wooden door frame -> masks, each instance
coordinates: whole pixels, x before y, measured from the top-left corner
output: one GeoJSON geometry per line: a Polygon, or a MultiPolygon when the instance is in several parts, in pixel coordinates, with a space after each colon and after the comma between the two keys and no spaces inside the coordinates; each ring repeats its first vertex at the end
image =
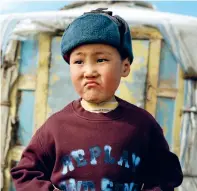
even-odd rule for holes
{"type": "MultiPolygon", "coordinates": [[[[38,44],[39,55],[38,66],[37,71],[38,71],[36,75],[22,75],[18,76],[17,80],[14,85],[11,91],[10,98],[11,106],[9,112],[10,117],[16,120],[17,116],[18,108],[19,103],[18,94],[20,90],[35,90],[35,109],[34,113],[35,119],[35,126],[33,132],[35,133],[36,129],[42,125],[46,118],[47,103],[48,89],[49,67],[50,59],[51,51],[50,53],[52,34],[50,33],[41,33],[38,37],[38,44]]],[[[4,173],[5,177],[3,190],[7,191],[10,187],[11,179],[10,171],[12,167],[13,160],[19,160],[25,147],[17,145],[11,145],[8,152],[7,159],[7,164],[4,173]]],[[[19,67],[21,58],[21,41],[19,44],[17,51],[17,62],[16,64],[19,71],[19,67]]]]}
{"type": "Polygon", "coordinates": [[[37,73],[35,96],[35,112],[34,110],[35,116],[35,121],[34,132],[45,122],[47,115],[47,104],[48,92],[49,72],[50,65],[51,49],[51,43],[52,37],[50,33],[41,33],[38,39],[39,57],[37,73]]]}
{"type": "Polygon", "coordinates": [[[178,157],[180,154],[180,142],[181,120],[181,111],[183,106],[184,100],[184,75],[179,63],[177,63],[178,65],[178,72],[177,87],[176,89],[168,88],[159,88],[158,86],[159,72],[160,58],[161,44],[164,39],[161,34],[156,28],[146,27],[136,27],[132,28],[131,29],[131,34],[133,38],[150,40],[150,52],[148,64],[148,70],[147,79],[146,94],[145,109],[155,117],[156,110],[157,98],[158,97],[172,98],[175,99],[174,121],[173,132],[173,144],[172,151],[177,154],[178,157]]]}

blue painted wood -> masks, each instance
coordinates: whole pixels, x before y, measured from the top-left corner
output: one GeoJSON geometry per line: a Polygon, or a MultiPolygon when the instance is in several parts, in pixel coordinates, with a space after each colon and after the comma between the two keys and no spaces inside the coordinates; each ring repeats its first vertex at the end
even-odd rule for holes
{"type": "MultiPolygon", "coordinates": [[[[17,133],[17,138],[20,145],[26,146],[28,145],[33,134],[34,120],[34,104],[35,98],[34,91],[33,91],[24,90],[19,92],[20,94],[20,102],[18,107],[19,127],[17,133]]],[[[19,74],[22,75],[36,75],[37,71],[38,57],[38,43],[36,39],[29,39],[29,40],[22,42],[21,43],[21,48],[20,57],[21,57],[19,70],[19,74]]],[[[10,183],[9,191],[15,191],[15,189],[12,180],[10,183]]]]}
{"type": "Polygon", "coordinates": [[[26,146],[29,142],[33,134],[34,120],[34,91],[21,91],[21,95],[20,102],[18,110],[19,122],[19,128],[17,134],[18,132],[18,139],[21,145],[26,146]]]}
{"type": "Polygon", "coordinates": [[[51,59],[51,66],[49,71],[49,75],[48,104],[48,114],[46,115],[50,116],[53,113],[58,111],[64,107],[69,103],[75,99],[78,99],[79,96],[77,94],[72,84],[70,77],[69,65],[65,62],[61,56],[60,52],[60,43],[61,37],[55,37],[52,39],[51,52],[52,52],[51,59]]]}
{"type": "Polygon", "coordinates": [[[157,121],[163,129],[165,136],[170,147],[172,148],[173,138],[173,132],[174,118],[175,100],[173,99],[161,97],[160,96],[157,100],[156,115],[155,117],[157,121]]]}
{"type": "Polygon", "coordinates": [[[24,41],[22,42],[21,47],[21,58],[19,70],[19,73],[25,75],[25,74],[36,75],[38,62],[38,53],[39,55],[38,46],[38,41],[35,39],[29,39],[31,40],[24,41]]]}
{"type": "Polygon", "coordinates": [[[15,187],[14,189],[13,181],[12,180],[10,186],[9,191],[16,191],[15,187]]]}
{"type": "Polygon", "coordinates": [[[178,65],[171,51],[164,41],[162,44],[161,51],[160,65],[159,72],[159,87],[166,88],[176,88],[178,83],[177,83],[178,65]]]}

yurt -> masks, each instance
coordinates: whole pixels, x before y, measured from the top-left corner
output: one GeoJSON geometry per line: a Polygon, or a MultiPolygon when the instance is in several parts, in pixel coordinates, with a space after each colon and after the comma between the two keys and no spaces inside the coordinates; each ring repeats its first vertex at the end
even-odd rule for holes
{"type": "Polygon", "coordinates": [[[1,46],[1,166],[1,181],[2,189],[6,191],[14,191],[15,189],[10,176],[10,169],[16,165],[20,159],[22,152],[29,142],[32,136],[48,117],[62,108],[78,96],[75,92],[70,79],[69,66],[61,57],[60,48],[61,37],[65,28],[69,25],[72,20],[86,12],[100,8],[105,8],[122,17],[128,22],[131,31],[134,54],[134,61],[131,67],[131,74],[126,78],[122,79],[116,94],[119,97],[149,111],[156,119],[162,127],[171,150],[178,155],[184,172],[184,180],[181,186],[176,190],[183,191],[193,191],[197,190],[197,81],[197,35],[196,31],[197,27],[197,18],[193,17],[161,12],[148,2],[136,1],[77,1],[67,5],[60,10],[3,15],[0,16],[1,30],[0,40],[1,46]]]}

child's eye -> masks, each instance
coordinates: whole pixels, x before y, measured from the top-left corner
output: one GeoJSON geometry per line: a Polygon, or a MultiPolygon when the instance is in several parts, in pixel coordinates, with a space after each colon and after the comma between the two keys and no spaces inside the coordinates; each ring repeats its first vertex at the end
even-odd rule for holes
{"type": "Polygon", "coordinates": [[[103,62],[107,62],[109,60],[105,59],[99,59],[96,61],[100,63],[103,62]]]}
{"type": "Polygon", "coordinates": [[[83,62],[84,61],[78,60],[73,63],[75,64],[82,64],[83,62]]]}

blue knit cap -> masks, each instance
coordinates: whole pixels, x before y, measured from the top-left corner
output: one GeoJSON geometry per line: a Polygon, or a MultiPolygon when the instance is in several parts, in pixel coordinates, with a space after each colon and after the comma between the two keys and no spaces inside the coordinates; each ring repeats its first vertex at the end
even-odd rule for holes
{"type": "Polygon", "coordinates": [[[61,53],[65,61],[69,64],[69,56],[72,50],[78,46],[86,44],[94,44],[98,43],[110,45],[114,47],[119,51],[122,58],[129,58],[131,64],[133,60],[132,44],[131,41],[131,36],[128,24],[119,16],[112,16],[112,12],[108,11],[102,11],[105,9],[98,9],[93,11],[86,13],[76,19],[66,28],[62,37],[61,46],[61,53]]]}

